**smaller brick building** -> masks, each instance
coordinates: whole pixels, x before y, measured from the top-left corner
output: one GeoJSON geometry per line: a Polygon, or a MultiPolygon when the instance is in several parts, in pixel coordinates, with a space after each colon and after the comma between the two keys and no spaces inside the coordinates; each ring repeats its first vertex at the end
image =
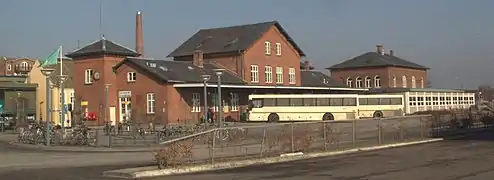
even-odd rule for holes
{"type": "Polygon", "coordinates": [[[385,53],[383,45],[376,45],[376,52],[368,52],[327,68],[331,73],[332,80],[345,84],[349,87],[354,88],[426,88],[428,80],[427,73],[428,68],[424,66],[405,60],[396,56],[392,50],[389,50],[389,53],[385,53]]]}

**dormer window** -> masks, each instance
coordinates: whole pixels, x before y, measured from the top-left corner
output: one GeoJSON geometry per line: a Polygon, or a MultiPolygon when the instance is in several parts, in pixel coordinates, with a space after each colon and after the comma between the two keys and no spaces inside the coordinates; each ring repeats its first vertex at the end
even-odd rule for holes
{"type": "Polygon", "coordinates": [[[135,82],[136,80],[136,73],[134,72],[128,72],[127,75],[127,82],[135,82]]]}

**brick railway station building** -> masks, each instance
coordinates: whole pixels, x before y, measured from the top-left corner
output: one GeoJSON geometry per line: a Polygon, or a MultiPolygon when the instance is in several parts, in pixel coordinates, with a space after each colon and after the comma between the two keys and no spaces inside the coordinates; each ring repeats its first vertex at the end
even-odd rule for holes
{"type": "Polygon", "coordinates": [[[357,90],[353,88],[348,88],[338,82],[333,82],[329,76],[321,72],[313,70],[310,63],[300,61],[306,55],[279,23],[275,21],[227,27],[200,30],[190,38],[168,55],[174,61],[148,59],[143,57],[142,26],[141,13],[136,15],[136,50],[131,49],[109,40],[103,38],[73,52],[66,55],[74,60],[74,86],[76,102],[85,102],[81,112],[96,114],[99,118],[92,124],[103,125],[106,118],[115,123],[130,118],[135,118],[144,123],[151,121],[161,124],[173,124],[196,123],[204,113],[203,104],[203,84],[202,75],[211,75],[208,84],[208,107],[213,107],[214,111],[219,111],[218,106],[216,88],[217,80],[215,71],[223,68],[222,83],[222,98],[224,117],[228,120],[239,120],[241,112],[245,110],[249,94],[256,93],[334,93],[357,90]],[[106,93],[108,97],[108,110],[106,106],[106,93]],[[106,85],[108,92],[104,91],[106,85]]]}

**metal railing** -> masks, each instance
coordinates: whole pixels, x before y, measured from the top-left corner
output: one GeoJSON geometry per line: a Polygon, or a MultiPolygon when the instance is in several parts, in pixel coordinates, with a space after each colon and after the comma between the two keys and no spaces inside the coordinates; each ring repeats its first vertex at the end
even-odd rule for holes
{"type": "Polygon", "coordinates": [[[490,126],[490,124],[482,123],[482,117],[467,115],[442,116],[420,115],[418,116],[410,116],[379,119],[359,120],[312,122],[292,123],[237,127],[218,128],[172,140],[164,142],[162,148],[154,153],[155,160],[160,168],[165,167],[197,163],[213,163],[225,161],[250,159],[255,158],[276,157],[288,153],[303,153],[341,150],[405,142],[428,139],[441,136],[450,136],[471,130],[490,126]],[[452,125],[457,121],[461,121],[459,125],[452,125]]]}

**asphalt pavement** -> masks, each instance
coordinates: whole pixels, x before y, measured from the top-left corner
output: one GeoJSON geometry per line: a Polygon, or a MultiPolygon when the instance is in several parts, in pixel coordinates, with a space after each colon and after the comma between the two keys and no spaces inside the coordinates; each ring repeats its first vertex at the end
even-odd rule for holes
{"type": "MultiPolygon", "coordinates": [[[[485,180],[494,178],[494,132],[483,132],[458,140],[448,140],[435,143],[390,149],[347,155],[313,159],[278,164],[254,166],[229,170],[174,176],[153,178],[149,180],[187,180],[191,179],[212,180],[246,180],[269,179],[294,180],[300,179],[343,180],[358,180],[362,179],[371,180],[433,180],[485,180]]],[[[88,179],[99,180],[111,180],[100,176],[103,171],[108,170],[147,165],[147,162],[139,162],[124,161],[120,163],[99,161],[93,165],[86,165],[74,162],[72,166],[62,166],[42,165],[26,168],[26,166],[8,167],[4,166],[4,159],[0,156],[2,167],[0,167],[0,179],[33,180],[84,180],[88,179]]],[[[103,156],[93,157],[90,154],[80,155],[93,160],[103,156]]],[[[5,149],[10,149],[4,144],[0,144],[2,155],[5,149]]],[[[112,154],[105,158],[119,158],[122,156],[112,154]]],[[[20,152],[18,157],[22,157],[22,153],[35,153],[33,152],[20,152]]],[[[41,152],[40,156],[50,156],[41,152]]]]}

